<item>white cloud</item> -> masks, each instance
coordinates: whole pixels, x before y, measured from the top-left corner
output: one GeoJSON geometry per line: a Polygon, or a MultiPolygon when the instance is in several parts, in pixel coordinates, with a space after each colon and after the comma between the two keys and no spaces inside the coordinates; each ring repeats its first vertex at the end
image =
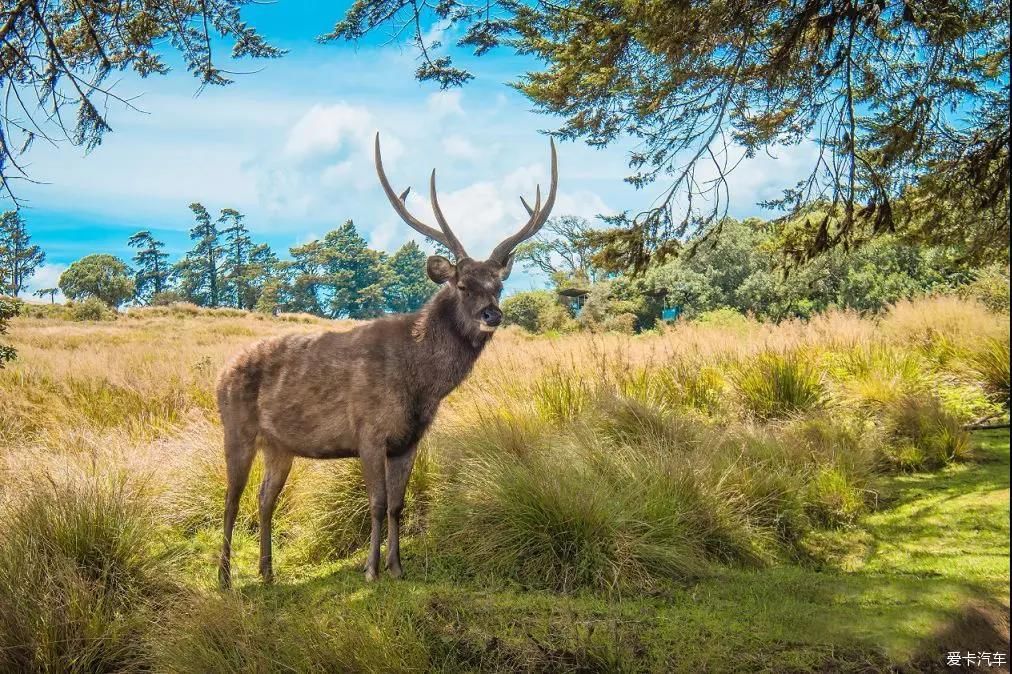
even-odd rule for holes
{"type": "Polygon", "coordinates": [[[301,160],[317,156],[330,155],[347,149],[350,144],[360,143],[363,137],[368,136],[373,124],[372,117],[366,109],[341,102],[329,106],[315,105],[298,120],[289,132],[284,149],[285,156],[301,160]]]}
{"type": "Polygon", "coordinates": [[[429,95],[426,100],[426,107],[430,114],[437,119],[439,119],[450,116],[463,115],[464,111],[462,107],[462,92],[459,90],[443,90],[429,95]]]}
{"type": "MultiPolygon", "coordinates": [[[[58,286],[59,278],[66,269],[68,265],[60,264],[51,264],[47,263],[40,266],[29,280],[26,291],[23,294],[25,299],[31,301],[42,301],[49,302],[50,299],[48,295],[38,300],[34,298],[33,293],[38,290],[46,288],[54,288],[58,286]]],[[[61,302],[65,300],[62,292],[58,292],[55,297],[56,302],[61,302]]]]}
{"type": "Polygon", "coordinates": [[[442,144],[443,153],[451,157],[472,161],[477,159],[482,156],[481,150],[464,137],[457,135],[452,135],[443,139],[442,144]]]}

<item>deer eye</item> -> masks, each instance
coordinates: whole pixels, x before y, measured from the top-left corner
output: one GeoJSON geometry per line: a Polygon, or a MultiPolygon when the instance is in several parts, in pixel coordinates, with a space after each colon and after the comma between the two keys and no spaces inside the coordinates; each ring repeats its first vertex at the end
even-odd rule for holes
{"type": "Polygon", "coordinates": [[[469,292],[467,287],[466,286],[462,284],[458,284],[458,290],[459,290],[466,293],[469,292]]]}

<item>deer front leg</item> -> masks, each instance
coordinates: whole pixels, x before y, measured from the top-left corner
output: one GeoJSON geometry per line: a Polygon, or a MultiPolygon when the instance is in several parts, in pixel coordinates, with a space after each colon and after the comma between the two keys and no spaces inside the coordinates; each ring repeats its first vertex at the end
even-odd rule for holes
{"type": "Polygon", "coordinates": [[[382,525],[387,511],[387,500],[385,470],[385,447],[381,444],[370,448],[362,448],[361,455],[362,471],[369,499],[371,519],[370,548],[365,571],[365,577],[368,582],[378,579],[382,525]]]}
{"type": "Polygon", "coordinates": [[[412,445],[402,454],[395,456],[387,456],[386,461],[387,511],[388,523],[388,542],[386,567],[392,577],[397,578],[402,576],[402,571],[399,552],[399,538],[401,518],[404,505],[404,496],[413,466],[417,445],[412,445]]]}

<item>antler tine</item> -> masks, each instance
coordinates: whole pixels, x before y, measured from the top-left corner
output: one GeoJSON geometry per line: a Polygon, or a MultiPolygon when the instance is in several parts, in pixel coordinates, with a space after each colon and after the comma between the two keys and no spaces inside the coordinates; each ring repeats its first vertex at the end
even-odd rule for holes
{"type": "Polygon", "coordinates": [[[457,254],[455,248],[443,233],[415,218],[406,208],[405,200],[410,190],[410,187],[399,196],[391,186],[384,172],[381,155],[379,133],[377,132],[375,139],[375,165],[379,180],[391,205],[404,222],[423,235],[441,244],[457,254]]]}
{"type": "Polygon", "coordinates": [[[540,207],[541,199],[540,189],[540,185],[536,185],[536,203],[533,209],[526,201],[522,195],[520,196],[520,200],[530,216],[534,216],[536,212],[540,207]]]}
{"type": "Polygon", "coordinates": [[[554,205],[557,192],[558,180],[557,154],[554,139],[550,139],[551,157],[551,183],[548,196],[543,207],[540,206],[540,190],[538,190],[539,199],[533,210],[524,202],[525,206],[530,214],[530,219],[517,233],[509,237],[496,246],[489,259],[505,264],[509,256],[518,245],[527,239],[535,235],[547,220],[554,205]]]}
{"type": "Polygon", "coordinates": [[[439,225],[446,237],[447,241],[444,245],[452,251],[458,260],[468,257],[467,254],[459,240],[455,236],[445,218],[438,203],[436,185],[436,170],[433,169],[430,176],[430,198],[433,211],[439,225]]]}

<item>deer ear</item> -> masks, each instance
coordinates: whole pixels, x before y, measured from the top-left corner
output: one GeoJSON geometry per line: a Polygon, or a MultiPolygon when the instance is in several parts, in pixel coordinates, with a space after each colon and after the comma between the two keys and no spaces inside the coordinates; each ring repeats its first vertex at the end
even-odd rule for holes
{"type": "Polygon", "coordinates": [[[430,256],[427,260],[427,273],[430,279],[437,284],[442,284],[452,279],[456,276],[456,268],[447,258],[440,256],[430,256]]]}
{"type": "Polygon", "coordinates": [[[499,274],[500,280],[504,281],[507,280],[511,272],[514,260],[514,254],[511,253],[508,257],[505,264],[500,268],[499,274]]]}

